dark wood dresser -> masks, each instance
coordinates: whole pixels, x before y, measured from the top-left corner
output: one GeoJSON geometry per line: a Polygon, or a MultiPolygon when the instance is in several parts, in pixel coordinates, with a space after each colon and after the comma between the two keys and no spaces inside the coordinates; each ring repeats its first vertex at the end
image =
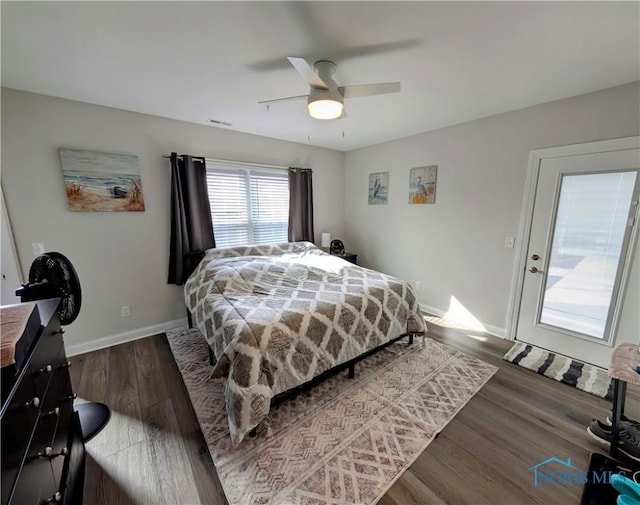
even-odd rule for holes
{"type": "Polygon", "coordinates": [[[78,504],[82,502],[84,476],[85,454],[78,417],[73,408],[73,395],[63,339],[63,332],[56,311],[59,299],[51,299],[31,303],[36,311],[17,342],[14,363],[6,363],[3,356],[2,377],[1,436],[1,504],[32,505],[48,503],[78,504]]]}

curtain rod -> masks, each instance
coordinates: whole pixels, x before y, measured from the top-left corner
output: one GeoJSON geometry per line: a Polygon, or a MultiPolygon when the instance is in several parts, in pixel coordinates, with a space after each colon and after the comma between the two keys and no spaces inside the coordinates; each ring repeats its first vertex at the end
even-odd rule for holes
{"type": "MultiPolygon", "coordinates": [[[[286,166],[260,163],[221,159],[205,157],[204,158],[206,162],[221,163],[235,165],[249,166],[259,168],[265,168],[283,170],[287,170],[291,167],[286,166]]],[[[169,155],[164,155],[163,158],[171,159],[171,156],[169,155]]],[[[182,157],[182,155],[178,155],[178,157],[182,157]]]]}

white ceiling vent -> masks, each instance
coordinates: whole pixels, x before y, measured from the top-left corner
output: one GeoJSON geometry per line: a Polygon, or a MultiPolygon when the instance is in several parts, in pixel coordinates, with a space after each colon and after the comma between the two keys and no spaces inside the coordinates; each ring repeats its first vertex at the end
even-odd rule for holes
{"type": "Polygon", "coordinates": [[[210,118],[206,121],[211,124],[229,127],[233,126],[232,125],[231,123],[221,121],[216,119],[210,118]]]}

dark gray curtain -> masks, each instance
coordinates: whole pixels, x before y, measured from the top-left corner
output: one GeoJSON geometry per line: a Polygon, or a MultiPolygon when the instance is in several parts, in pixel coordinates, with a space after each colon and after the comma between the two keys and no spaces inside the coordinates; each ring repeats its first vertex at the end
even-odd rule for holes
{"type": "Polygon", "coordinates": [[[204,158],[183,155],[179,157],[176,153],[171,153],[171,235],[168,283],[179,285],[184,283],[195,267],[194,261],[198,256],[194,253],[215,247],[215,242],[206,179],[206,168],[204,158]]]}
{"type": "Polygon", "coordinates": [[[314,242],[313,203],[312,174],[312,169],[290,168],[288,173],[289,177],[289,191],[290,195],[289,204],[288,240],[291,242],[302,241],[314,242]]]}

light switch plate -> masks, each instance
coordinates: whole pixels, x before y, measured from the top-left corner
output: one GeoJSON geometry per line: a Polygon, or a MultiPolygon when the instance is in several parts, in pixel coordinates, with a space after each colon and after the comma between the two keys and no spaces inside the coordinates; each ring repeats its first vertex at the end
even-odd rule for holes
{"type": "Polygon", "coordinates": [[[35,257],[39,256],[45,253],[46,252],[45,245],[44,243],[40,242],[33,242],[32,244],[32,248],[34,256],[35,257]]]}

